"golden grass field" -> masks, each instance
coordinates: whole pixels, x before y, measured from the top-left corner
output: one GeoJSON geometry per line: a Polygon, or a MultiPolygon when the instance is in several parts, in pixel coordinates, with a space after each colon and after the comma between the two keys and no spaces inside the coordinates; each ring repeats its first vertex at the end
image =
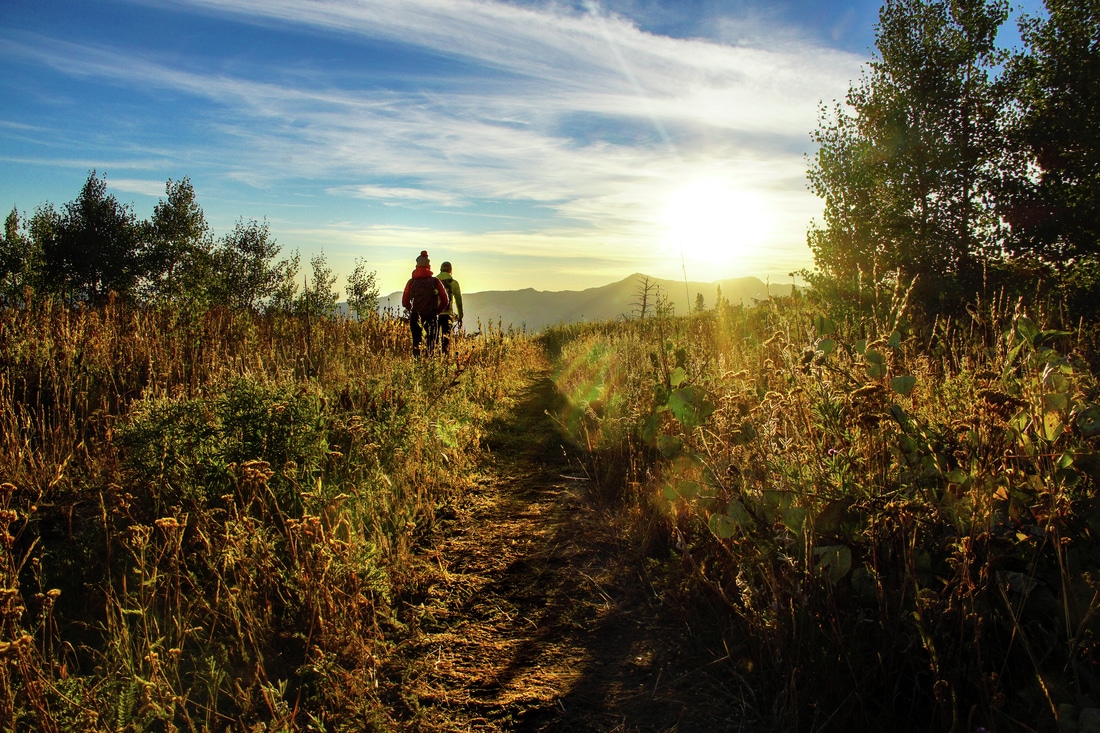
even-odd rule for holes
{"type": "Polygon", "coordinates": [[[335,321],[229,312],[142,311],[116,304],[71,310],[45,301],[0,313],[0,716],[7,730],[555,730],[686,730],[744,726],[756,730],[1055,730],[1093,715],[1099,705],[1096,655],[1100,409],[1091,330],[1024,303],[976,302],[967,320],[910,324],[904,291],[861,315],[840,317],[805,295],[675,317],[558,327],[534,336],[487,327],[481,337],[460,339],[451,358],[410,359],[405,325],[396,320],[335,321]]]}

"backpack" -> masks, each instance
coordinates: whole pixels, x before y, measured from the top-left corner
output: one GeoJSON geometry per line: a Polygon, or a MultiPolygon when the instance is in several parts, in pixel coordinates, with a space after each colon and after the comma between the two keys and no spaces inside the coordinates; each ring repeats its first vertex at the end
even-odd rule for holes
{"type": "Polygon", "coordinates": [[[452,286],[453,278],[448,278],[444,279],[440,278],[440,282],[442,282],[447,293],[448,299],[450,303],[453,303],[453,299],[454,299],[452,286]]]}
{"type": "Polygon", "coordinates": [[[411,312],[423,318],[436,315],[439,310],[439,297],[437,289],[437,279],[433,277],[425,277],[423,278],[412,278],[410,286],[410,299],[412,303],[411,312]]]}

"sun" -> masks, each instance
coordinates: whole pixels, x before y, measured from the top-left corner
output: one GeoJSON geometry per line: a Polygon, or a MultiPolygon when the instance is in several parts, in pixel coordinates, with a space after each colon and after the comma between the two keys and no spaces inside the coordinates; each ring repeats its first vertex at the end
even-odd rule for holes
{"type": "Polygon", "coordinates": [[[700,178],[679,187],[670,194],[659,216],[663,242],[671,251],[694,265],[726,269],[758,251],[766,243],[772,227],[772,217],[766,202],[759,194],[732,186],[717,178],[700,178]]]}

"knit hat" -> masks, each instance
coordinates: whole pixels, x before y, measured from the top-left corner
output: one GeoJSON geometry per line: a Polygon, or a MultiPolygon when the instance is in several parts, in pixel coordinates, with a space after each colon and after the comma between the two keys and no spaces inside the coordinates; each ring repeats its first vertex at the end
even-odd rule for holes
{"type": "Polygon", "coordinates": [[[439,268],[443,272],[452,272],[452,266],[449,261],[444,261],[439,268]]]}
{"type": "Polygon", "coordinates": [[[416,267],[426,267],[430,266],[430,262],[428,254],[426,250],[420,252],[420,256],[416,257],[416,267]]]}

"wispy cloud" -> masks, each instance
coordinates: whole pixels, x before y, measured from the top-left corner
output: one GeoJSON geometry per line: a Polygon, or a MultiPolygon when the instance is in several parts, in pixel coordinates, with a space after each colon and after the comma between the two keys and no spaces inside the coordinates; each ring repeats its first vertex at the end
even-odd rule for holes
{"type": "Polygon", "coordinates": [[[127,179],[109,179],[107,182],[109,188],[121,192],[138,194],[151,197],[166,196],[166,182],[157,180],[127,179]]]}
{"type": "MultiPolygon", "coordinates": [[[[490,255],[518,240],[533,252],[593,251],[594,245],[634,253],[641,242],[653,252],[654,210],[677,183],[707,173],[768,194],[781,221],[775,230],[804,256],[804,230],[817,204],[804,188],[804,159],[819,100],[841,96],[862,61],[849,54],[788,40],[773,48],[656,36],[592,3],[585,12],[557,4],[535,7],[481,0],[144,0],[141,4],[232,19],[290,34],[310,31],[352,44],[387,42],[414,53],[452,60],[420,75],[410,68],[397,76],[367,68],[274,70],[240,61],[231,66],[193,60],[184,65],[157,50],[71,42],[1,32],[5,55],[41,64],[72,77],[205,102],[192,115],[199,130],[189,150],[175,150],[175,158],[220,170],[220,176],[263,190],[293,179],[330,196],[394,206],[474,210],[488,202],[534,204],[557,212],[562,221],[549,229],[544,221],[493,237],[438,231],[436,238],[490,255]]],[[[375,249],[406,242],[400,231],[371,228],[360,221],[358,243],[375,249]]],[[[118,190],[154,196],[152,181],[128,179],[109,182],[118,190]]],[[[328,233],[348,238],[350,232],[337,226],[328,233]]],[[[633,254],[611,254],[608,261],[631,259],[633,254]]]]}
{"type": "Polygon", "coordinates": [[[454,206],[460,205],[458,197],[451,193],[434,191],[425,188],[395,187],[376,185],[359,185],[355,186],[335,187],[327,190],[332,194],[377,201],[390,205],[397,203],[454,206]]]}

